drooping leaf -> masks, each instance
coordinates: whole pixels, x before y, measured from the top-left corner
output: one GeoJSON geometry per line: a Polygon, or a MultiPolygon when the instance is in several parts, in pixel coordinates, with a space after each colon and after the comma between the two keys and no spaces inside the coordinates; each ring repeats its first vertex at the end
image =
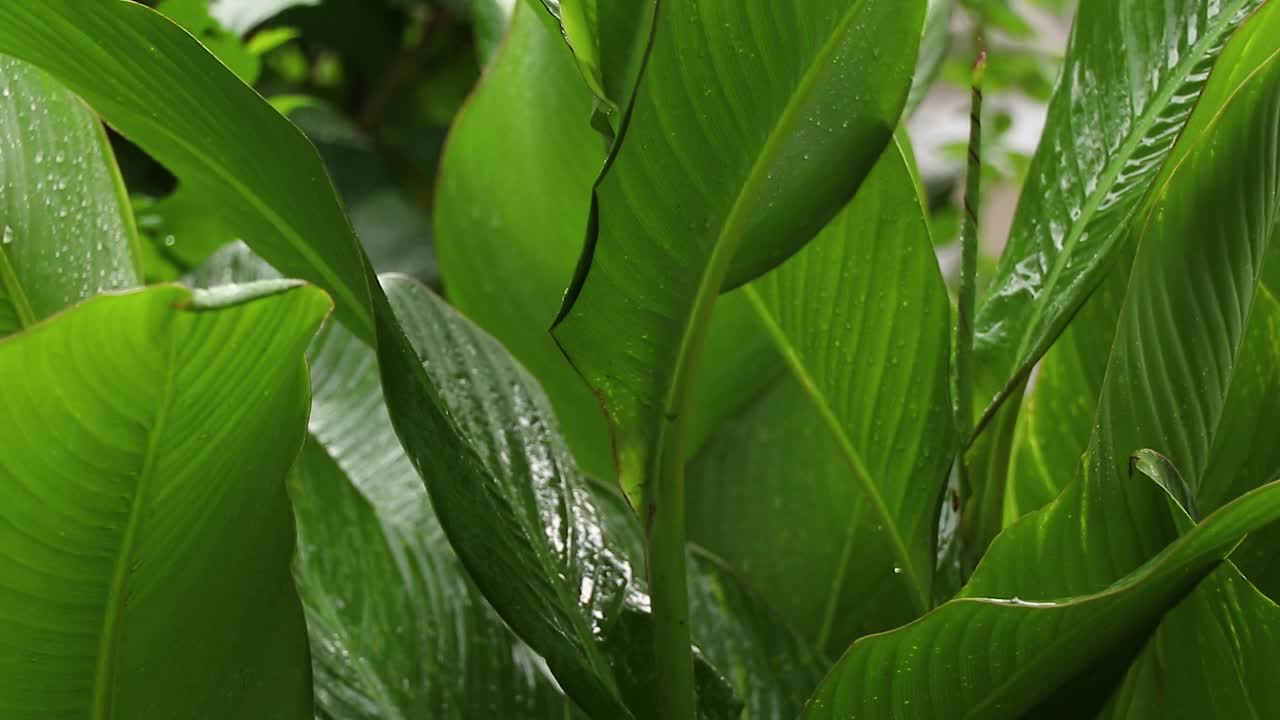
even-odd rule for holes
{"type": "Polygon", "coordinates": [[[0,55],[0,197],[0,337],[29,326],[101,290],[129,287],[138,283],[141,275],[137,241],[129,205],[103,128],[90,111],[52,78],[20,61],[0,55]]]}
{"type": "Polygon", "coordinates": [[[0,342],[0,426],[7,441],[0,462],[0,637],[0,716],[46,720],[117,717],[255,717],[300,720],[312,718],[305,625],[288,570],[295,544],[284,479],[303,441],[308,400],[303,351],[331,305],[320,290],[279,283],[194,295],[174,285],[96,298],[0,342]]]}
{"type": "MultiPolygon", "coordinates": [[[[533,373],[552,400],[565,437],[584,472],[610,481],[617,476],[607,426],[598,401],[547,332],[578,257],[587,220],[592,183],[605,158],[601,139],[587,126],[592,103],[562,40],[522,1],[502,51],[454,124],[442,163],[435,220],[441,267],[450,301],[499,340],[533,373]]],[[[695,391],[691,451],[781,367],[747,300],[734,292],[719,301],[708,342],[705,380],[695,391]]]]}
{"type": "MultiPolygon", "coordinates": [[[[1192,487],[1197,487],[1219,424],[1262,265],[1280,207],[1280,51],[1242,54],[1254,71],[1215,74],[1205,95],[1228,98],[1221,106],[1203,104],[1195,112],[1207,115],[1202,134],[1182,140],[1192,145],[1161,189],[1141,236],[1107,369],[1089,448],[1080,474],[1053,503],[1010,527],[996,540],[959,598],[914,625],[855,644],[826,682],[815,705],[829,712],[887,714],[896,697],[919,699],[949,717],[1017,716],[1045,702],[1044,710],[1075,717],[1101,709],[1114,683],[1162,616],[1202,579],[1244,534],[1275,520],[1275,483],[1230,503],[1179,540],[1167,503],[1152,483],[1129,480],[1129,453],[1150,447],[1169,459],[1192,487]],[[897,672],[889,676],[870,673],[888,653],[900,658],[897,672]],[[967,643],[981,641],[986,665],[959,664],[972,654],[967,643]],[[1236,526],[1237,513],[1259,512],[1248,523],[1236,526]],[[1201,540],[1222,533],[1207,556],[1201,540]],[[1214,85],[1226,83],[1234,91],[1220,94],[1214,85]],[[999,604],[1022,606],[1013,616],[999,604]],[[910,696],[911,689],[926,686],[929,693],[910,696]]],[[[1269,4],[1234,37],[1233,49],[1276,47],[1280,14],[1269,4]]],[[[1189,597],[1220,590],[1216,574],[1189,597]]],[[[1248,662],[1245,646],[1236,647],[1236,662],[1248,662]]],[[[1209,677],[1202,685],[1236,680],[1209,677]]]]}
{"type": "Polygon", "coordinates": [[[744,414],[730,421],[689,468],[690,537],[736,566],[812,642],[836,655],[856,637],[901,625],[932,607],[933,535],[954,442],[947,364],[950,313],[947,296],[929,238],[925,211],[902,146],[895,143],[887,149],[854,200],[811,244],[778,269],[744,289],[786,362],[788,376],[772,384],[744,414]]]}
{"type": "Polygon", "coordinates": [[[905,102],[924,13],[923,0],[904,2],[833,0],[811,3],[735,3],[716,5],[675,0],[661,4],[651,49],[626,126],[596,187],[588,243],[553,334],[602,400],[614,429],[623,485],[634,504],[662,455],[677,453],[674,447],[659,448],[659,436],[678,443],[680,429],[663,433],[664,425],[685,423],[691,379],[718,292],[744,283],[779,263],[813,237],[845,204],[889,140],[905,102]]]}
{"type": "Polygon", "coordinates": [[[1143,201],[1158,178],[1228,36],[1263,0],[1176,0],[1166,3],[1084,0],[1080,6],[1059,84],[1050,103],[1048,124],[1030,168],[1007,246],[977,320],[977,367],[981,373],[976,411],[990,416],[1002,394],[1010,391],[1042,355],[1107,272],[1124,243],[1126,229],[1146,205],[1143,201]]]}

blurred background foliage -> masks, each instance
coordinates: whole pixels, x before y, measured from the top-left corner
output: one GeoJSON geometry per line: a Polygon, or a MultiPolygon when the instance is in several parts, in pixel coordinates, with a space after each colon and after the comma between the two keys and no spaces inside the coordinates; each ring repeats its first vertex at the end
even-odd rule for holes
{"type": "MultiPolygon", "coordinates": [[[[514,3],[522,0],[148,0],[150,4],[196,36],[231,69],[291,118],[315,143],[378,270],[406,272],[441,290],[431,239],[431,223],[437,168],[450,126],[502,38],[514,3]]],[[[953,287],[958,278],[959,201],[968,128],[968,75],[982,33],[990,56],[986,81],[982,275],[992,272],[1012,218],[1023,176],[1044,124],[1045,108],[1061,63],[1076,0],[931,0],[930,20],[922,50],[922,78],[918,78],[907,123],[931,207],[935,243],[945,276],[953,287]]],[[[185,190],[162,168],[124,138],[113,134],[113,141],[147,246],[145,264],[148,281],[172,280],[188,272],[234,237],[219,224],[219,208],[185,190]]]]}

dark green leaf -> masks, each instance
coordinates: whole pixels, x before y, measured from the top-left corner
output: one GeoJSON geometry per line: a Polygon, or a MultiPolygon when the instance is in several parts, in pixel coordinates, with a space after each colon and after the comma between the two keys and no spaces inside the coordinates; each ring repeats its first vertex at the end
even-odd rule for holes
{"type": "Polygon", "coordinates": [[[90,111],[56,81],[23,62],[0,55],[0,193],[0,338],[35,323],[101,290],[135,286],[141,277],[138,243],[129,205],[103,128],[90,111]]]}
{"type": "Polygon", "coordinates": [[[0,428],[7,440],[0,461],[0,611],[0,716],[19,719],[254,717],[299,720],[313,717],[304,620],[288,571],[295,543],[284,479],[303,441],[308,400],[303,351],[331,305],[320,290],[278,283],[195,295],[173,286],[97,298],[0,342],[0,375],[4,381],[0,428]]]}

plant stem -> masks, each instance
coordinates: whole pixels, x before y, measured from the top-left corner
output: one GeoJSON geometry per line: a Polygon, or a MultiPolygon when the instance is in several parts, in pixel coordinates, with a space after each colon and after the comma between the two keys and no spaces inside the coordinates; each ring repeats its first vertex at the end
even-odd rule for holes
{"type": "MultiPolygon", "coordinates": [[[[667,452],[663,456],[656,490],[659,501],[651,505],[653,511],[649,541],[649,565],[650,587],[654,622],[659,718],[675,720],[694,720],[696,709],[687,586],[684,474],[683,454],[667,452]]],[[[684,438],[684,423],[682,414],[675,422],[674,432],[684,438]]]]}
{"type": "MultiPolygon", "coordinates": [[[[973,360],[979,220],[982,163],[981,158],[981,118],[983,98],[981,86],[986,64],[986,52],[979,38],[979,53],[972,69],[972,87],[971,116],[962,233],[961,275],[959,293],[955,361],[956,422],[958,434],[962,441],[956,460],[959,483],[959,503],[962,514],[968,502],[971,490],[965,459],[966,445],[973,431],[974,418],[973,395],[973,360]]],[[[960,523],[964,526],[963,515],[960,523]]]]}

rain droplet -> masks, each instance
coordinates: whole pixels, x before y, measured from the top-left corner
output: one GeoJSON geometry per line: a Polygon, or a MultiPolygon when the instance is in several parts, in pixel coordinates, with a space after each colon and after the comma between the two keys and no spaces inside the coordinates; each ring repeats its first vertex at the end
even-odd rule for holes
{"type": "Polygon", "coordinates": [[[2,243],[5,245],[9,245],[13,243],[14,239],[14,234],[13,230],[10,226],[6,225],[3,232],[2,243]]]}

